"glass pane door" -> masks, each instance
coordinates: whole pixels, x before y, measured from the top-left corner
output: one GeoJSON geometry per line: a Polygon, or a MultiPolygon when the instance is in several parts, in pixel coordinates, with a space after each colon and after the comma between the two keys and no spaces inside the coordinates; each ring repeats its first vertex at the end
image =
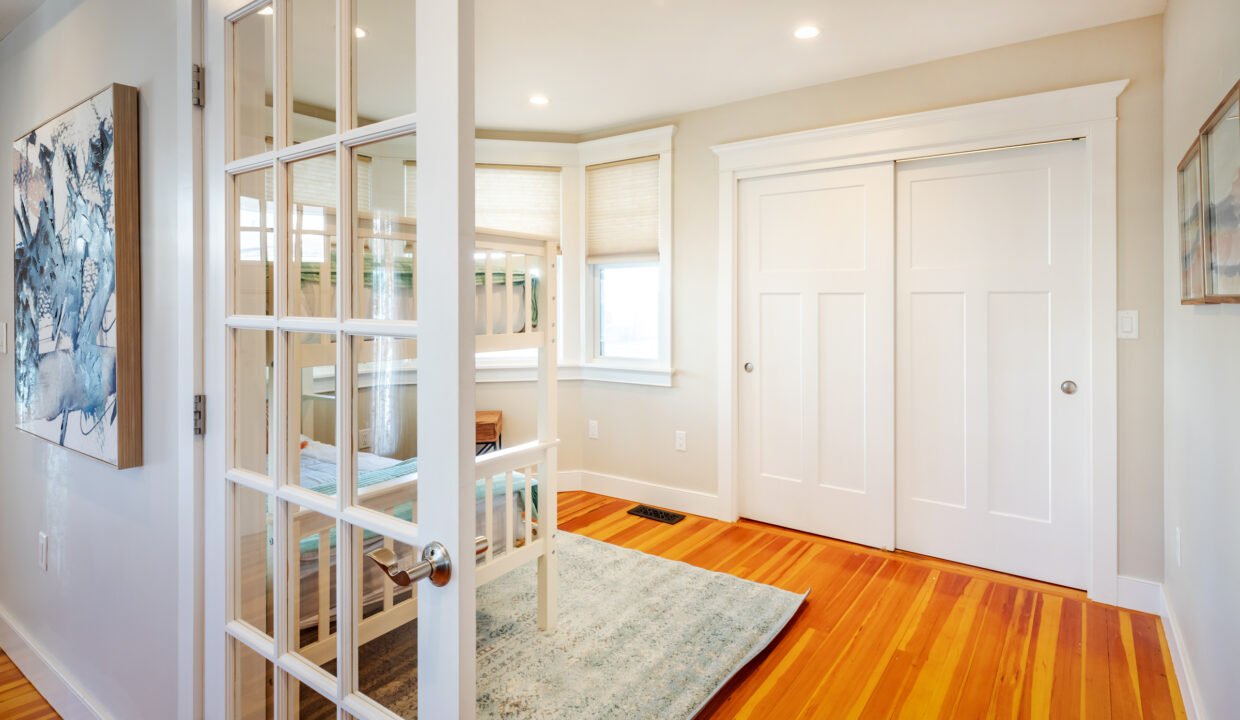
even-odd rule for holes
{"type": "MultiPolygon", "coordinates": [[[[413,0],[208,0],[206,63],[221,75],[209,75],[204,162],[207,172],[206,386],[222,408],[206,439],[207,635],[204,700],[208,715],[235,718],[369,718],[468,717],[473,716],[474,557],[472,516],[462,510],[463,480],[474,486],[472,409],[456,401],[471,392],[418,392],[418,377],[439,387],[473,385],[473,315],[463,302],[434,302],[430,319],[417,315],[420,297],[461,297],[444,278],[473,278],[472,251],[430,253],[418,244],[417,200],[404,181],[418,166],[418,138],[457,152],[436,155],[420,171],[473,174],[473,131],[457,123],[462,96],[472,108],[473,64],[458,57],[459,37],[472,37],[473,0],[418,4],[413,0]],[[400,584],[392,578],[414,569],[431,541],[442,542],[454,564],[451,578],[442,588],[425,581],[400,584]],[[414,74],[419,63],[442,68],[459,62],[460,82],[420,88],[414,74]],[[469,416],[469,424],[418,423],[419,412],[439,419],[469,416]]],[[[439,195],[425,222],[429,232],[449,225],[461,198],[455,190],[439,195]]],[[[450,248],[469,235],[440,233],[439,244],[450,248]]]]}

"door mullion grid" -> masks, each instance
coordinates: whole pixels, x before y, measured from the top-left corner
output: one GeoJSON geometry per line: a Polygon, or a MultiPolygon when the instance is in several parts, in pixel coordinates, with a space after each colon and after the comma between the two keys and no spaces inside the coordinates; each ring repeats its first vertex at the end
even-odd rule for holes
{"type": "Polygon", "coordinates": [[[290,34],[291,30],[291,10],[292,0],[272,0],[275,22],[274,50],[275,54],[272,98],[273,114],[274,148],[280,150],[291,147],[291,115],[292,103],[290,97],[291,86],[289,69],[291,54],[290,34]]]}

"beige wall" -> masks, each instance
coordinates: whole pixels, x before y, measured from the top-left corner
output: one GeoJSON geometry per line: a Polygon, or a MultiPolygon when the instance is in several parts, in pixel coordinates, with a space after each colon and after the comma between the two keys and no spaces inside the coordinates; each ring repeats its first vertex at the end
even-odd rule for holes
{"type": "Polygon", "coordinates": [[[1119,101],[1119,308],[1141,311],[1141,339],[1119,343],[1120,401],[1120,573],[1152,579],[1162,578],[1162,250],[1160,185],[1162,69],[1162,18],[1151,17],[693,112],[669,120],[676,124],[674,186],[674,364],[678,372],[673,390],[582,382],[582,425],[563,424],[566,443],[582,442],[582,467],[590,471],[707,492],[717,489],[716,372],[717,162],[709,147],[715,144],[1119,79],[1132,80],[1119,101]],[[600,440],[584,440],[584,420],[594,418],[600,422],[600,440]],[[688,432],[688,452],[674,452],[673,441],[677,428],[688,432]]]}
{"type": "Polygon", "coordinates": [[[1240,3],[1235,0],[1170,0],[1165,22],[1165,100],[1162,186],[1164,206],[1164,262],[1166,333],[1165,438],[1166,528],[1165,595],[1199,690],[1199,717],[1234,718],[1240,705],[1240,684],[1236,683],[1240,625],[1235,612],[1240,595],[1240,454],[1236,451],[1240,430],[1240,305],[1181,306],[1176,218],[1175,168],[1205,119],[1240,76],[1240,3]],[[1177,562],[1176,528],[1182,537],[1182,560],[1177,562]]]}

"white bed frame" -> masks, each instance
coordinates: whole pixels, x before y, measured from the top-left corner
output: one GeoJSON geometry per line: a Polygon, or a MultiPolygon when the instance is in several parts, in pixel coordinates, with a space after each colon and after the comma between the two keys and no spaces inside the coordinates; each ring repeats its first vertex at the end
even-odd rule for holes
{"type": "MultiPolygon", "coordinates": [[[[555,238],[481,229],[476,230],[476,251],[483,254],[484,286],[477,312],[485,331],[476,337],[476,353],[525,349],[538,349],[537,411],[538,439],[478,456],[475,476],[485,483],[485,524],[476,531],[490,541],[477,558],[477,582],[480,586],[530,562],[538,561],[538,619],[541,630],[554,630],[556,623],[557,593],[556,533],[557,521],[557,436],[556,268],[558,243],[555,238]],[[525,475],[525,510],[519,531],[514,526],[515,503],[513,485],[515,473],[525,475]],[[523,256],[525,276],[522,313],[515,313],[514,277],[522,270],[515,266],[523,256]],[[498,528],[495,514],[496,481],[500,478],[506,521],[498,528]],[[538,321],[534,325],[532,279],[538,277],[538,321]],[[503,273],[505,280],[496,293],[495,274],[503,273]],[[538,486],[537,506],[530,488],[535,478],[538,486]],[[502,537],[502,550],[493,549],[502,537]]],[[[336,641],[332,626],[333,531],[335,520],[303,508],[292,516],[295,540],[317,535],[317,609],[299,608],[305,634],[308,622],[314,629],[314,639],[297,652],[319,665],[336,657],[336,641]]],[[[381,594],[382,608],[359,622],[358,647],[417,618],[416,588],[411,598],[396,600],[406,590],[385,579],[381,594]]],[[[396,507],[416,498],[416,474],[360,489],[358,499],[370,509],[391,515],[396,507]]],[[[321,347],[302,345],[292,354],[291,373],[335,363],[335,348],[328,342],[321,347]]],[[[300,421],[303,398],[289,398],[290,428],[300,421]]],[[[395,541],[385,536],[383,546],[395,550],[395,541]]],[[[293,595],[300,596],[300,580],[295,577],[293,595]]],[[[369,595],[361,601],[369,605],[379,600],[369,595]]],[[[314,390],[303,388],[302,396],[312,396],[314,390]]],[[[400,236],[412,243],[412,232],[400,236]]],[[[361,568],[370,566],[363,558],[361,568]]]]}

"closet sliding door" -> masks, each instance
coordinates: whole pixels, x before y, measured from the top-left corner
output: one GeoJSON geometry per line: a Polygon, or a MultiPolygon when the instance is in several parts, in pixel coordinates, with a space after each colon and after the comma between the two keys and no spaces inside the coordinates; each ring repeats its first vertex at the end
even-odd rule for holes
{"type": "Polygon", "coordinates": [[[1084,142],[1062,142],[897,163],[897,544],[902,549],[1073,587],[1086,588],[1089,576],[1089,542],[1090,344],[1090,257],[1088,169],[1084,142]]]}
{"type": "Polygon", "coordinates": [[[878,547],[893,547],[893,317],[893,166],[883,164],[741,180],[740,187],[740,338],[739,343],[740,459],[739,510],[744,517],[878,547]]]}

